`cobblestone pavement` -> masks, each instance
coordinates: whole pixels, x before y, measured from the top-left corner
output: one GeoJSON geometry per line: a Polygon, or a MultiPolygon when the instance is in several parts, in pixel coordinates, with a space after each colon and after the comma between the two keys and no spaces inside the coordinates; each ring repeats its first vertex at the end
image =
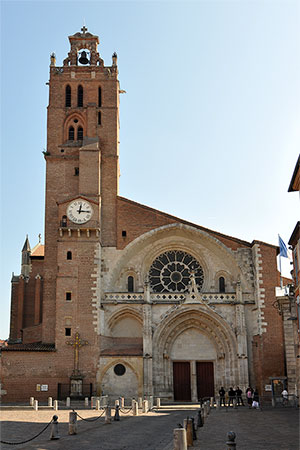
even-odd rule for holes
{"type": "MultiPolygon", "coordinates": [[[[1,450],[11,448],[34,450],[122,450],[173,450],[173,430],[186,416],[195,416],[196,410],[183,409],[175,405],[171,408],[163,408],[157,411],[135,417],[130,414],[121,416],[120,422],[114,422],[110,425],[105,425],[103,417],[94,422],[88,422],[78,419],[78,434],[74,436],[68,436],[69,410],[50,411],[1,411],[1,440],[16,442],[28,439],[36,434],[50,421],[54,414],[58,415],[60,439],[56,441],[49,441],[50,427],[41,436],[26,444],[16,446],[2,445],[1,450]]],[[[198,429],[198,440],[194,442],[194,448],[204,450],[226,450],[227,431],[234,431],[236,435],[237,450],[299,450],[299,410],[291,409],[271,409],[260,411],[241,407],[237,409],[232,408],[217,410],[212,410],[205,423],[203,428],[198,429]]],[[[81,410],[77,412],[84,418],[94,418],[99,416],[99,411],[91,410],[81,410]]]]}
{"type": "Polygon", "coordinates": [[[198,440],[194,442],[194,448],[204,450],[226,450],[227,431],[234,431],[236,435],[236,446],[237,450],[299,450],[299,410],[289,408],[256,410],[245,407],[240,407],[237,409],[229,408],[227,409],[213,410],[207,418],[203,428],[198,428],[198,440]]]}

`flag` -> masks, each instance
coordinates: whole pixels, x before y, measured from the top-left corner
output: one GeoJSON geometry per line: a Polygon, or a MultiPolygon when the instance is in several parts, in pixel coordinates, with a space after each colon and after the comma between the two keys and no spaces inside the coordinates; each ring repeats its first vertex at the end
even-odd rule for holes
{"type": "Polygon", "coordinates": [[[279,254],[280,256],[288,258],[287,247],[286,245],[280,236],[279,234],[278,236],[279,240],[279,244],[280,252],[279,254]]]}

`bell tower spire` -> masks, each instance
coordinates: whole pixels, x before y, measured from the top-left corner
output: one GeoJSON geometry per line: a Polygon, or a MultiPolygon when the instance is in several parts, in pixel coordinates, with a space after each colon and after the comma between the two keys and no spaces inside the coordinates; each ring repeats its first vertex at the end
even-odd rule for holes
{"type": "Polygon", "coordinates": [[[28,277],[30,273],[30,261],[31,251],[28,235],[26,235],[26,237],[22,250],[22,257],[21,270],[21,274],[25,276],[23,277],[28,277]]]}

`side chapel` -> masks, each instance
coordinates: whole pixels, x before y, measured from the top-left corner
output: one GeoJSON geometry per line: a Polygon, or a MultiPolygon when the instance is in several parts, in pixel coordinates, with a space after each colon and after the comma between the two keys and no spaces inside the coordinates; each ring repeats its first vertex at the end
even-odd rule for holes
{"type": "Polygon", "coordinates": [[[119,196],[119,93],[117,55],[113,53],[111,66],[105,66],[98,51],[99,38],[83,28],[69,38],[70,50],[62,66],[56,66],[55,54],[51,55],[47,128],[45,224],[44,246],[40,241],[32,250],[27,237],[22,252],[21,274],[12,276],[11,317],[9,344],[2,351],[1,378],[5,401],[26,400],[31,395],[38,399],[84,396],[88,394],[133,397],[154,395],[170,401],[196,401],[203,397],[215,395],[221,387],[239,386],[244,390],[250,384],[264,393],[265,386],[285,377],[282,319],[274,306],[278,274],[276,260],[278,247],[259,241],[247,242],[197,225],[119,196]]]}

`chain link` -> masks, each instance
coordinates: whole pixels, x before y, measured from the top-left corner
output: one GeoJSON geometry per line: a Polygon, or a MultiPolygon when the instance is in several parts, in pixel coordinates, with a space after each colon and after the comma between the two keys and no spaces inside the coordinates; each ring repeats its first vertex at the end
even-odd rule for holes
{"type": "Polygon", "coordinates": [[[73,408],[73,412],[75,412],[79,418],[85,421],[89,422],[93,422],[97,420],[101,417],[102,417],[105,411],[104,409],[103,411],[98,417],[89,419],[85,418],[84,418],[77,413],[79,412],[76,412],[73,408]]]}
{"type": "Polygon", "coordinates": [[[53,419],[51,419],[51,421],[45,426],[43,430],[33,437],[27,440],[20,442],[15,443],[11,442],[8,442],[1,440],[0,443],[8,445],[19,445],[24,444],[33,440],[43,433],[49,426],[53,421],[53,419]]]}
{"type": "Polygon", "coordinates": [[[126,411],[125,409],[120,408],[120,411],[124,414],[128,414],[131,410],[132,412],[132,408],[130,408],[126,411]]]}

